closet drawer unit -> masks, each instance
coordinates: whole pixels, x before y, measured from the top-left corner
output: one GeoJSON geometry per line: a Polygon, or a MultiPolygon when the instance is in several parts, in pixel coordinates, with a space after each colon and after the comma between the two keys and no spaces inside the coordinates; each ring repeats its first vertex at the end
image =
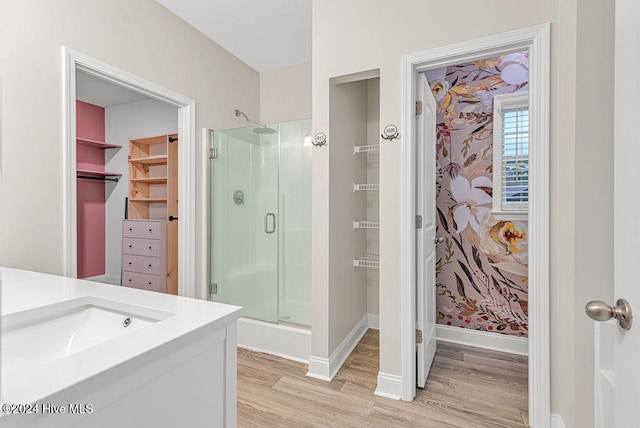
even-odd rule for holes
{"type": "Polygon", "coordinates": [[[158,275],[160,272],[160,259],[156,257],[148,257],[144,256],[128,255],[126,253],[123,257],[123,270],[131,272],[135,272],[149,274],[158,275]]]}
{"type": "Polygon", "coordinates": [[[122,224],[122,286],[162,292],[166,292],[167,270],[166,260],[167,248],[166,230],[167,224],[165,220],[143,219],[139,220],[124,220],[122,224]]]}
{"type": "Polygon", "coordinates": [[[165,287],[161,283],[159,275],[151,275],[140,273],[128,272],[124,271],[122,277],[122,285],[128,287],[141,289],[158,292],[165,292],[165,287]]]}
{"type": "Polygon", "coordinates": [[[123,238],[123,243],[122,254],[128,254],[155,257],[160,257],[161,253],[160,240],[145,239],[131,238],[123,238]]]}
{"type": "Polygon", "coordinates": [[[166,223],[162,221],[149,221],[133,220],[129,221],[125,220],[123,223],[123,238],[136,238],[157,239],[161,239],[161,232],[166,223]]]}

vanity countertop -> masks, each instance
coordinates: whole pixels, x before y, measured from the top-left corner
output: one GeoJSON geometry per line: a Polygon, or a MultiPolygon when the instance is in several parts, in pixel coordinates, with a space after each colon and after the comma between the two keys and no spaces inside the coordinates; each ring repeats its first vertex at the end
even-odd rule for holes
{"type": "MultiPolygon", "coordinates": [[[[36,365],[32,363],[28,370],[16,369],[15,364],[10,371],[0,362],[2,373],[0,389],[0,402],[12,404],[37,403],[57,393],[117,366],[134,361],[137,357],[150,352],[163,353],[163,346],[176,346],[192,337],[202,337],[235,322],[241,315],[241,307],[165,294],[21,270],[0,267],[0,314],[3,320],[19,317],[22,311],[44,310],[74,301],[105,302],[113,309],[125,313],[135,307],[150,313],[163,314],[160,319],[150,324],[73,353],[36,365]]],[[[2,355],[11,354],[12,349],[2,349],[2,355]]],[[[2,326],[4,336],[7,329],[6,322],[2,326]]]]}

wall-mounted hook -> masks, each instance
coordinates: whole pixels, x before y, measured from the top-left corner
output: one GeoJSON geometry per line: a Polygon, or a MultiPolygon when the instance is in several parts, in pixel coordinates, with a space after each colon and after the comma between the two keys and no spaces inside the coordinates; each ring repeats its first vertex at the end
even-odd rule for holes
{"type": "Polygon", "coordinates": [[[327,141],[327,137],[326,134],[322,133],[317,133],[314,137],[313,141],[312,142],[313,145],[319,147],[326,145],[327,141]]]}
{"type": "Polygon", "coordinates": [[[381,135],[382,138],[386,140],[391,141],[394,139],[399,138],[399,134],[397,126],[393,125],[387,125],[384,129],[382,134],[381,135]]]}

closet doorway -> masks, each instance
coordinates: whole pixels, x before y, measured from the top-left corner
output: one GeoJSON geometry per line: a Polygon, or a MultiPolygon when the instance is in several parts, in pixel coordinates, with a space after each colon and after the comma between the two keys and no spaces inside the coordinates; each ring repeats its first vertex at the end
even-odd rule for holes
{"type": "Polygon", "coordinates": [[[106,283],[195,297],[195,258],[191,248],[195,242],[194,169],[188,167],[195,155],[194,143],[190,140],[194,130],[194,106],[193,101],[100,62],[65,48],[65,143],[67,148],[65,203],[66,232],[65,275],[106,283]]]}
{"type": "Polygon", "coordinates": [[[549,397],[548,268],[548,89],[549,25],[534,27],[414,54],[404,58],[404,110],[406,143],[403,147],[404,181],[407,185],[403,190],[403,265],[405,274],[401,285],[405,309],[402,322],[403,362],[403,400],[411,401],[416,393],[416,378],[420,385],[430,362],[430,352],[416,353],[422,339],[432,337],[434,329],[421,330],[438,323],[437,337],[444,339],[443,333],[456,335],[462,328],[456,322],[477,324],[476,329],[488,337],[506,329],[513,335],[528,335],[528,343],[523,344],[529,355],[529,422],[531,426],[548,426],[550,419],[549,397]],[[428,271],[432,281],[436,276],[418,262],[420,228],[414,215],[423,215],[419,193],[421,179],[438,188],[437,216],[432,220],[437,226],[435,238],[428,242],[442,247],[430,262],[438,273],[437,295],[431,290],[425,297],[421,271],[428,271]],[[527,150],[511,153],[506,135],[512,109],[518,124],[527,117],[527,150]],[[505,298],[505,307],[509,313],[504,316],[492,307],[494,318],[478,315],[479,300],[471,296],[475,293],[481,295],[484,280],[488,302],[493,291],[505,298]],[[424,96],[434,94],[437,104],[436,129],[419,129],[425,109],[424,96]],[[528,236],[528,259],[516,260],[520,242],[508,242],[509,250],[496,248],[501,237],[513,238],[528,236]],[[499,127],[505,134],[502,160],[494,158],[495,140],[488,141],[499,127]],[[432,153],[438,164],[433,173],[415,163],[422,153],[432,153]],[[501,123],[494,120],[493,104],[503,106],[509,113],[501,123]],[[521,292],[522,284],[511,278],[512,274],[523,277],[536,286],[521,292]],[[500,202],[510,209],[524,201],[528,202],[528,213],[522,203],[517,207],[519,212],[500,213],[500,202]],[[512,102],[519,91],[525,100],[526,113],[512,102]],[[453,147],[453,132],[465,131],[470,131],[453,147]],[[522,79],[516,75],[526,68],[529,74],[522,79]],[[513,177],[529,178],[524,186],[513,177]],[[424,137],[435,130],[436,138],[424,137]]]}

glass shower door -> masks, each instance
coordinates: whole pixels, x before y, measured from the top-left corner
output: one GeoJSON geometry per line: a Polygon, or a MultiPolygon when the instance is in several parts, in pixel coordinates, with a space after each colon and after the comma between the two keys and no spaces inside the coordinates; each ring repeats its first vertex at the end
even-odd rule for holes
{"type": "Polygon", "coordinates": [[[212,136],[217,158],[210,161],[211,193],[210,245],[211,249],[210,274],[211,284],[209,300],[242,306],[244,316],[270,322],[278,321],[278,200],[278,134],[256,134],[250,127],[221,131],[214,131],[212,136]]]}

